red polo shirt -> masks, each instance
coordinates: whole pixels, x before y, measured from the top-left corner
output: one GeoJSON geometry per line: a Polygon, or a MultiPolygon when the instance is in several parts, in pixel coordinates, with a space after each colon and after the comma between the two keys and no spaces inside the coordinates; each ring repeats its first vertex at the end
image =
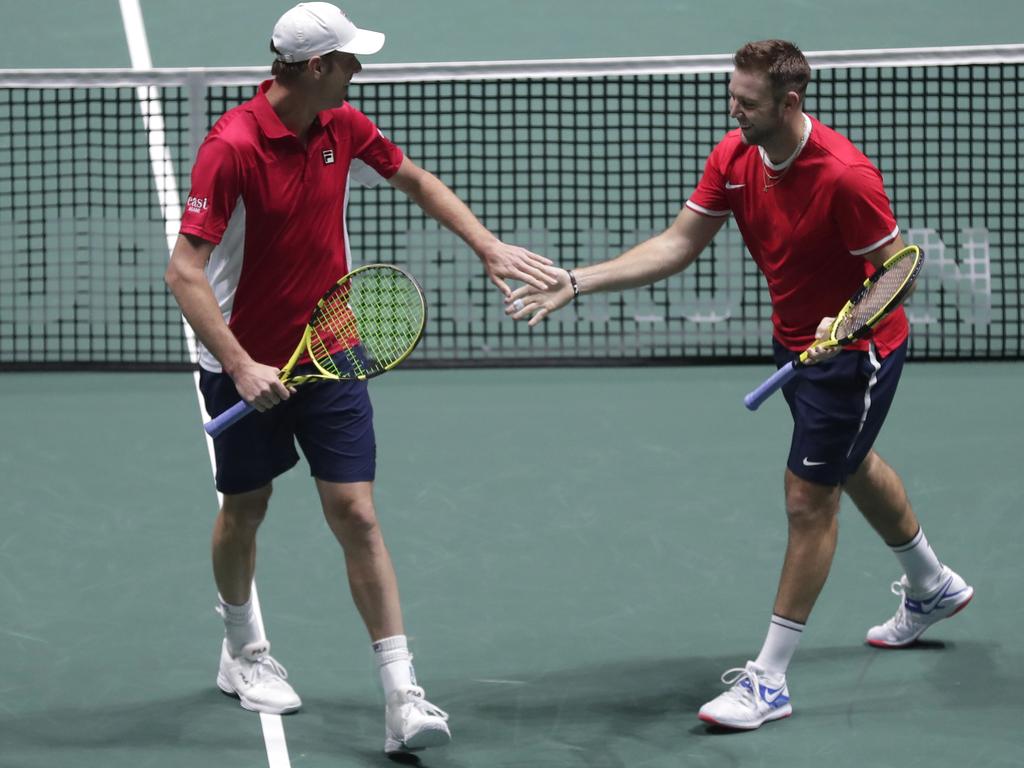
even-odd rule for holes
{"type": "MultiPolygon", "coordinates": [[[[192,184],[179,230],[216,244],[206,271],[225,320],[244,349],[258,362],[279,367],[288,361],[318,300],[330,286],[349,270],[349,247],[345,220],[351,159],[358,158],[386,179],[395,175],[404,157],[400,149],[387,139],[367,117],[349,104],[319,113],[308,134],[305,146],[283,125],[265,96],[272,81],[265,81],[254,98],[224,114],[205,138],[192,171],[192,184]]],[[[220,371],[220,364],[206,349],[200,349],[200,365],[208,370],[220,371]]]]}
{"type": "MultiPolygon", "coordinates": [[[[708,217],[734,215],[746,246],[766,278],[772,303],[774,335],[787,348],[800,352],[812,343],[817,325],[824,316],[835,316],[874,268],[863,256],[891,242],[900,234],[878,170],[850,141],[811,117],[811,131],[806,144],[778,183],[766,190],[762,159],[757,147],[743,144],[739,128],[728,133],[709,155],[701,182],[685,205],[708,217]]],[[[874,329],[873,339],[883,357],[907,338],[908,323],[901,307],[874,329]]],[[[867,339],[850,346],[855,349],[867,349],[867,339]]]]}

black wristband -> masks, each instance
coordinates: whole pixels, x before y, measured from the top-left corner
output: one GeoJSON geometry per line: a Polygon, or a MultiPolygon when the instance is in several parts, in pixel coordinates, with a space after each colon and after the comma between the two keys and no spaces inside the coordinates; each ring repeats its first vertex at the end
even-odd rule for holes
{"type": "Polygon", "coordinates": [[[574,272],[571,269],[567,271],[571,284],[573,292],[573,299],[574,301],[578,300],[580,293],[579,286],[574,272]]]}

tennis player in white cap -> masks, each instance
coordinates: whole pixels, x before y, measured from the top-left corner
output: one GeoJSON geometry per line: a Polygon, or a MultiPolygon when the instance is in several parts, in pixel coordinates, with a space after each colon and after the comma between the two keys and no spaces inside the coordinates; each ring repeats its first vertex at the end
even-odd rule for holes
{"type": "MultiPolygon", "coordinates": [[[[508,277],[543,288],[556,283],[549,259],[500,241],[481,224],[465,204],[436,177],[416,165],[361,112],[345,102],[351,78],[362,69],[357,56],[380,51],[385,35],[356,27],[334,4],[302,2],[281,16],[272,33],[273,79],[263,82],[254,98],[222,115],[203,143],[192,171],[192,184],[166,280],[200,341],[200,384],[209,414],[216,415],[242,398],[261,411],[215,439],[216,485],[224,497],[213,531],[213,567],[225,629],[217,685],[251,710],[279,714],[296,711],[302,704],[262,633],[252,603],[257,530],[266,514],[274,478],[298,463],[297,440],[310,467],[328,525],[343,549],[351,594],[368,631],[386,695],[386,753],[443,745],[450,740],[447,714],[427,701],[415,677],[405,633],[395,572],[379,526],[372,494],[376,452],[372,411],[365,382],[347,382],[288,391],[277,378],[320,295],[349,269],[345,207],[350,176],[367,184],[384,179],[473,248],[494,284],[508,296],[508,277]]],[[[313,610],[329,611],[322,597],[309,595],[313,610]]]]}

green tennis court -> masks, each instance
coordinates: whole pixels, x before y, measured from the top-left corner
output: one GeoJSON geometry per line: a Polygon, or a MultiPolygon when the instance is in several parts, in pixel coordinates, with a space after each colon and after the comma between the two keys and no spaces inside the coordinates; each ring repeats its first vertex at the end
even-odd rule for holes
{"type": "MultiPolygon", "coordinates": [[[[1019,542],[1023,539],[1021,300],[1018,170],[1010,139],[1019,136],[1019,92],[999,78],[1000,92],[975,87],[1003,116],[979,126],[1000,147],[978,150],[970,203],[985,219],[956,220],[945,274],[934,274],[913,306],[922,358],[909,364],[878,450],[902,475],[931,541],[978,590],[970,609],[909,650],[885,653],[863,645],[864,630],[892,614],[897,564],[848,503],[843,510],[837,559],[788,677],[796,712],[790,721],[747,734],[712,734],[695,718],[698,707],[721,689],[717,676],[753,655],[767,622],[786,534],[780,482],[790,423],[781,397],[748,414],[740,398],[770,371],[769,363],[690,365],[724,341],[719,326],[690,326],[692,314],[721,312],[721,285],[700,286],[674,318],[690,335],[654,332],[642,337],[649,355],[688,360],[677,365],[594,365],[595,357],[623,357],[603,329],[672,302],[659,294],[639,295],[627,306],[595,304],[545,337],[552,346],[535,367],[533,340],[504,324],[468,252],[421,267],[434,314],[421,353],[458,362],[482,344],[514,358],[506,368],[404,369],[372,382],[379,448],[377,507],[396,564],[417,672],[431,699],[450,712],[454,743],[421,756],[422,766],[835,766],[1024,766],[1019,542]],[[579,352],[591,366],[553,364],[579,352]],[[470,307],[447,297],[464,288],[470,307]]],[[[0,649],[6,661],[0,692],[0,766],[365,766],[382,764],[383,704],[364,629],[349,599],[340,552],[328,533],[303,464],[280,479],[260,540],[259,599],[273,648],[305,702],[301,714],[280,718],[284,738],[215,689],[218,619],[207,551],[216,502],[191,372],[86,372],[75,362],[38,360],[0,375],[0,475],[5,501],[0,534],[0,649]]],[[[1004,3],[909,3],[902,11],[914,24],[878,23],[889,7],[878,3],[811,9],[799,1],[752,4],[738,17],[669,0],[634,6],[604,3],[486,5],[444,2],[421,6],[392,1],[346,3],[358,23],[390,34],[381,62],[562,58],[726,53],[743,40],[781,34],[812,50],[1016,43],[1024,12],[1004,3]]],[[[142,308],[166,251],[144,134],[113,148],[146,184],[102,189],[141,212],[137,223],[118,213],[90,232],[77,229],[73,189],[40,214],[55,242],[83,256],[49,284],[73,287],[88,258],[104,267],[74,288],[81,306],[79,355],[184,359],[188,346],[175,329],[159,342],[109,341],[132,323],[173,328],[173,308],[142,308]],[[106,318],[100,310],[110,285],[127,286],[132,313],[106,318]]],[[[268,30],[284,7],[261,3],[141,4],[155,67],[263,65],[268,30]]],[[[0,68],[127,67],[131,62],[117,3],[98,7],[51,1],[4,8],[13,29],[0,68]],[[43,46],[32,29],[52,34],[43,46]]],[[[665,223],[696,179],[683,173],[649,208],[610,233],[595,224],[572,248],[617,248],[618,239],[665,223]]],[[[0,283],[17,284],[31,268],[14,256],[30,238],[1,210],[0,283]]],[[[924,213],[906,224],[928,238],[929,210],[948,215],[942,175],[927,185],[895,180],[924,213]]],[[[548,237],[556,257],[567,210],[543,211],[525,224],[508,217],[501,199],[489,213],[511,229],[548,237]]],[[[391,230],[363,230],[373,249],[426,247],[440,235],[414,228],[402,243],[391,230]]],[[[46,337],[0,342],[1,364],[56,346],[46,337]]],[[[733,357],[759,358],[761,326],[755,316],[734,340],[733,357]]],[[[0,145],[27,167],[48,163],[44,147],[0,145]]],[[[0,340],[32,297],[19,294],[10,306],[0,302],[0,340]]],[[[356,207],[382,206],[407,226],[408,214],[373,190],[356,207]]],[[[743,273],[729,273],[741,303],[760,289],[743,273]]],[[[688,152],[705,155],[713,133],[699,125],[688,152]]],[[[911,153],[911,162],[940,163],[935,146],[911,153]]],[[[398,90],[375,92],[379,110],[403,99],[398,90]]],[[[167,108],[167,125],[185,130],[189,114],[167,108]]],[[[137,122],[130,87],[124,113],[109,118],[137,122]]],[[[994,70],[981,64],[967,75],[984,83],[994,70]]],[[[464,183],[490,201],[471,168],[464,183]]],[[[186,140],[169,148],[180,167],[186,140]]],[[[878,148],[903,140],[879,133],[878,148]]]]}
{"type": "MultiPolygon", "coordinates": [[[[994,766],[1020,765],[1020,612],[1012,608],[1019,582],[1021,473],[1013,471],[1021,424],[998,404],[1012,402],[1024,374],[1019,364],[911,364],[880,451],[900,468],[933,540],[968,572],[979,594],[965,615],[934,629],[927,644],[908,652],[879,652],[862,644],[864,629],[892,612],[894,563],[851,508],[843,512],[840,553],[789,680],[799,708],[788,724],[746,735],[709,736],[693,715],[724,669],[747,657],[763,628],[784,540],[778,466],[783,458],[777,437],[787,418],[780,400],[750,416],[738,400],[759,370],[745,367],[446,372],[408,371],[374,383],[381,461],[378,503],[401,582],[421,680],[453,715],[454,744],[424,758],[424,765],[741,765],[783,759],[798,765],[918,762],[952,766],[975,760],[994,766]]],[[[20,374],[2,377],[4,434],[25,436],[3,454],[8,504],[2,551],[5,624],[0,640],[10,659],[2,698],[3,765],[260,765],[266,758],[258,717],[237,707],[212,686],[218,625],[208,584],[207,541],[215,503],[188,375],[20,374]]],[[[260,598],[274,644],[307,706],[283,723],[294,765],[366,765],[380,763],[381,703],[362,628],[343,588],[340,556],[326,534],[308,479],[298,470],[283,478],[261,542],[260,598]]]]}

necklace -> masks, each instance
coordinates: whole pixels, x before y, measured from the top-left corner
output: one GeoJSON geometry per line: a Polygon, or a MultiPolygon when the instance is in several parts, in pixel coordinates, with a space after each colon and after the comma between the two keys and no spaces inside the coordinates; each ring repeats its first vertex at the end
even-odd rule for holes
{"type": "Polygon", "coordinates": [[[763,147],[758,147],[762,161],[763,191],[766,192],[773,187],[777,186],[784,178],[795,163],[797,157],[805,146],[811,131],[811,123],[809,118],[804,114],[804,129],[800,140],[794,152],[781,164],[772,168],[782,171],[775,174],[769,172],[770,161],[763,147]]]}
{"type": "Polygon", "coordinates": [[[779,174],[775,175],[768,173],[766,164],[762,163],[763,185],[763,191],[766,192],[773,187],[778,185],[783,179],[791,166],[788,167],[779,174]]]}

